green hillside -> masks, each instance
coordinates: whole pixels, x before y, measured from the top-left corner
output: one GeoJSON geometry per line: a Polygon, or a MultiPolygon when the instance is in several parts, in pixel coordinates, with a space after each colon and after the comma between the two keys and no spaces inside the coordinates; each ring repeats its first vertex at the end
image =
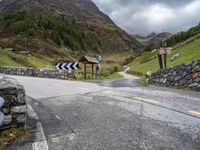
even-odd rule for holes
{"type": "MultiPolygon", "coordinates": [[[[170,67],[175,66],[183,63],[188,62],[195,60],[200,59],[200,39],[198,38],[194,40],[194,38],[192,41],[185,44],[174,50],[173,50],[172,54],[168,55],[167,63],[169,68],[170,67]],[[170,59],[171,57],[175,55],[176,54],[180,54],[180,57],[175,60],[176,61],[171,62],[170,59]]],[[[153,52],[146,52],[144,53],[133,61],[133,63],[131,63],[131,73],[134,74],[144,74],[149,71],[153,71],[154,72],[159,70],[159,66],[157,56],[157,52],[151,53],[153,52]]]]}
{"type": "Polygon", "coordinates": [[[73,61],[78,61],[83,55],[96,56],[101,54],[104,59],[104,64],[111,67],[120,65],[127,58],[140,52],[142,45],[133,38],[109,21],[103,21],[96,19],[95,21],[91,21],[88,16],[89,20],[81,21],[77,18],[70,17],[66,15],[63,18],[58,15],[51,15],[51,13],[43,14],[32,13],[27,10],[16,11],[16,12],[0,14],[0,49],[1,57],[0,66],[19,66],[41,68],[50,67],[60,60],[73,61]],[[11,48],[15,49],[15,52],[5,51],[6,48],[11,48]],[[25,55],[21,53],[29,53],[25,55]]]}
{"type": "Polygon", "coordinates": [[[5,50],[0,48],[0,66],[13,66],[22,67],[27,66],[37,68],[51,68],[53,65],[46,60],[44,59],[40,59],[33,56],[28,57],[20,54],[18,54],[8,51],[5,50]]]}

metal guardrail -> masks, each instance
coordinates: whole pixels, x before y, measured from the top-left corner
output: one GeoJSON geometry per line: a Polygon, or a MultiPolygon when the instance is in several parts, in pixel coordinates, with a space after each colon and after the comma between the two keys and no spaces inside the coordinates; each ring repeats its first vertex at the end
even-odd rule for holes
{"type": "Polygon", "coordinates": [[[5,101],[0,95],[0,126],[4,125],[3,124],[4,119],[5,117],[3,113],[2,114],[1,110],[5,103],[5,101]]]}

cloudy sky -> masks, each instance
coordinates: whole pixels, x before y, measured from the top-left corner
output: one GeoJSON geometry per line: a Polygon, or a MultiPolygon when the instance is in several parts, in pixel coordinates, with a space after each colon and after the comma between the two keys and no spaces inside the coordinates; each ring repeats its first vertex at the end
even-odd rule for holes
{"type": "Polygon", "coordinates": [[[119,26],[131,34],[137,34],[145,36],[153,32],[159,33],[165,31],[174,33],[182,31],[187,29],[199,23],[200,21],[200,0],[93,0],[99,8],[102,11],[111,17],[114,22],[119,26]]]}

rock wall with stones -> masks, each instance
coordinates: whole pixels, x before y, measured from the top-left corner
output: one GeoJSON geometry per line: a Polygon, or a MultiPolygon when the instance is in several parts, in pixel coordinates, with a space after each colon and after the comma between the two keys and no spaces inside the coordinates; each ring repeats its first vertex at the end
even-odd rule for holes
{"type": "Polygon", "coordinates": [[[69,73],[66,71],[50,69],[42,69],[28,68],[24,67],[20,68],[14,67],[0,67],[0,73],[11,75],[29,76],[36,77],[52,78],[59,79],[66,79],[64,80],[74,79],[75,77],[73,73],[69,73]]]}
{"type": "Polygon", "coordinates": [[[160,71],[152,74],[149,78],[149,82],[152,84],[158,85],[166,87],[170,87],[181,88],[190,89],[200,91],[200,60],[196,60],[198,61],[195,61],[179,65],[175,67],[160,71]]]}
{"type": "Polygon", "coordinates": [[[4,99],[5,103],[3,107],[2,106],[1,111],[4,115],[3,125],[1,127],[0,125],[0,130],[2,130],[13,127],[24,127],[26,122],[26,107],[25,92],[24,87],[14,79],[3,76],[0,76],[0,96],[4,99]]]}

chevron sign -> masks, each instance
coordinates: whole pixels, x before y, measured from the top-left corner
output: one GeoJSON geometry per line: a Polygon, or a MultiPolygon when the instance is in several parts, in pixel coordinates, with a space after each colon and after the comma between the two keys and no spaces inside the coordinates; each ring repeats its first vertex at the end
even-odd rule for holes
{"type": "Polygon", "coordinates": [[[56,65],[56,69],[59,70],[65,70],[69,71],[78,70],[79,68],[79,63],[77,62],[70,62],[68,63],[57,63],[56,65]]]}

